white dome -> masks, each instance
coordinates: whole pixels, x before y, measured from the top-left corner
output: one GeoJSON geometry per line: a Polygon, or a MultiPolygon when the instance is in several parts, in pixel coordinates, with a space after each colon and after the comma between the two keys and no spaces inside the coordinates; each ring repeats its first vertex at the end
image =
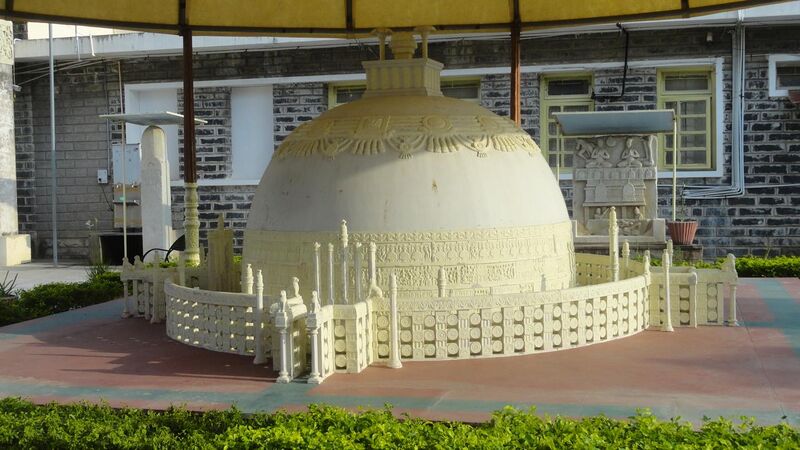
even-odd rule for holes
{"type": "Polygon", "coordinates": [[[298,129],[278,151],[264,174],[255,196],[248,220],[248,229],[309,232],[337,230],[341,219],[347,219],[351,231],[376,232],[402,232],[502,228],[562,223],[569,220],[562,195],[551,171],[532,140],[512,123],[475,104],[445,97],[406,96],[402,97],[373,97],[338,107],[305,125],[309,130],[298,129]],[[402,141],[417,143],[405,157],[401,158],[402,141]],[[481,141],[486,145],[478,156],[481,141]]]}
{"type": "Polygon", "coordinates": [[[268,294],[285,288],[290,277],[300,274],[305,295],[309,295],[314,241],[323,244],[322,257],[327,262],[325,243],[335,242],[341,220],[347,220],[352,242],[375,242],[377,249],[377,272],[379,283],[385,287],[389,273],[396,273],[405,298],[425,299],[435,295],[439,272],[444,268],[452,294],[466,296],[540,290],[546,279],[547,288],[570,287],[575,281],[571,225],[559,186],[532,138],[512,122],[474,104],[440,96],[405,95],[367,98],[336,108],[297,128],[280,146],[262,178],[252,204],[245,236],[244,262],[265,271],[268,294]]]}

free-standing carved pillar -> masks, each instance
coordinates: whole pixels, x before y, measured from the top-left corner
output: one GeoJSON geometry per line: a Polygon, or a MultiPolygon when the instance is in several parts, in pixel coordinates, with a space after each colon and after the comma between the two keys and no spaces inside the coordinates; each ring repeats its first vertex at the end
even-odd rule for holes
{"type": "Polygon", "coordinates": [[[195,265],[200,264],[199,235],[199,212],[198,214],[199,201],[197,189],[197,183],[192,183],[186,182],[184,198],[185,206],[185,215],[184,222],[186,247],[184,252],[187,261],[195,265]]]}

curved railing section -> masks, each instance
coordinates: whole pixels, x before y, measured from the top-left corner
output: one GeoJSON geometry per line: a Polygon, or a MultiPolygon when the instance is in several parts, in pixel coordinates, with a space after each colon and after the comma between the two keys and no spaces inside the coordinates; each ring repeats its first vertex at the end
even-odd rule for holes
{"type": "Polygon", "coordinates": [[[169,337],[182,343],[215,351],[246,355],[253,355],[256,349],[256,323],[264,323],[265,317],[256,317],[256,295],[202,290],[178,285],[169,279],[164,282],[164,291],[166,299],[166,330],[169,337]]]}

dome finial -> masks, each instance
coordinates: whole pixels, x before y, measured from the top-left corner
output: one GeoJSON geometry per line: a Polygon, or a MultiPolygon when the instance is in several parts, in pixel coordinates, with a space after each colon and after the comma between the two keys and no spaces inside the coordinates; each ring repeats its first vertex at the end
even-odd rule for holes
{"type": "Polygon", "coordinates": [[[394,32],[392,36],[390,44],[393,53],[394,59],[401,60],[413,59],[414,54],[417,47],[416,41],[412,32],[394,32]]]}

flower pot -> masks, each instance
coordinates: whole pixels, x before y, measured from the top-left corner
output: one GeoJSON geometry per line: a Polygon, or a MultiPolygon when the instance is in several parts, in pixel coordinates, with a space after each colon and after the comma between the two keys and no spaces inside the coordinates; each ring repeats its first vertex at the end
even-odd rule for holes
{"type": "Polygon", "coordinates": [[[671,238],[675,244],[682,245],[692,245],[698,225],[697,221],[690,220],[688,221],[683,221],[667,222],[667,226],[671,238]]]}

